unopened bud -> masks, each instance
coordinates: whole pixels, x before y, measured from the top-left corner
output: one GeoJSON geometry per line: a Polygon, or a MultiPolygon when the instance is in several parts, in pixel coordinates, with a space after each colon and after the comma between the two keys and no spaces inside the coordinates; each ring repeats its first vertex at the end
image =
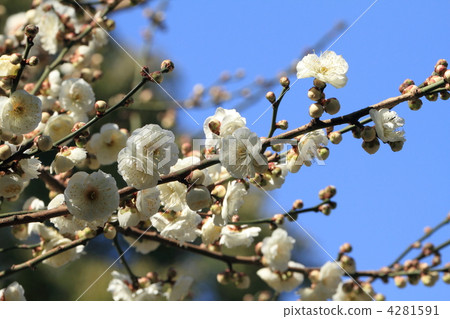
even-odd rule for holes
{"type": "Polygon", "coordinates": [[[167,59],[163,61],[162,60],[161,67],[161,72],[166,73],[172,72],[174,69],[174,64],[171,60],[167,59]]]}
{"type": "Polygon", "coordinates": [[[5,160],[9,158],[12,155],[12,151],[10,146],[6,144],[0,146],[0,160],[4,161],[5,160]]]}
{"type": "Polygon", "coordinates": [[[374,127],[366,126],[365,126],[362,131],[361,133],[361,137],[365,142],[369,142],[374,140],[376,137],[376,131],[374,127]]]}
{"type": "Polygon", "coordinates": [[[444,80],[448,83],[450,83],[450,70],[446,70],[443,76],[444,80]]]}
{"type": "Polygon", "coordinates": [[[33,56],[29,58],[28,61],[28,65],[31,66],[37,66],[39,62],[39,58],[35,56],[33,56]]]}
{"type": "Polygon", "coordinates": [[[152,81],[159,84],[163,82],[164,77],[162,72],[159,71],[155,71],[150,73],[150,77],[152,81]]]}
{"type": "Polygon", "coordinates": [[[314,103],[310,105],[309,110],[309,115],[313,118],[320,118],[322,115],[324,111],[324,109],[322,105],[318,103],[314,103]]]}
{"type": "Polygon", "coordinates": [[[340,132],[336,131],[329,133],[329,140],[330,140],[332,144],[339,144],[342,140],[342,134],[340,132]]]}
{"type": "Polygon", "coordinates": [[[272,219],[277,225],[282,225],[284,221],[284,215],[282,214],[277,214],[273,216],[272,219]]]}
{"type": "Polygon", "coordinates": [[[200,170],[197,169],[197,170],[192,171],[186,178],[186,180],[189,184],[200,185],[202,184],[205,178],[205,174],[200,170]]]}
{"type": "Polygon", "coordinates": [[[9,60],[11,64],[16,65],[20,64],[22,61],[22,55],[18,53],[15,53],[11,55],[9,60]]]}
{"type": "Polygon", "coordinates": [[[114,226],[110,224],[106,224],[104,227],[103,232],[104,237],[111,240],[115,238],[117,233],[117,232],[114,226]]]}
{"type": "Polygon", "coordinates": [[[36,25],[32,24],[30,24],[25,27],[25,34],[27,37],[32,39],[35,38],[39,31],[39,29],[36,25]]]}
{"type": "Polygon", "coordinates": [[[438,97],[438,94],[436,93],[431,93],[433,94],[429,94],[425,95],[425,97],[427,100],[432,102],[437,101],[438,97]]]}
{"type": "Polygon", "coordinates": [[[323,204],[318,207],[319,211],[323,213],[323,214],[327,216],[330,215],[332,210],[330,205],[328,204],[323,204]]]}
{"type": "Polygon", "coordinates": [[[116,26],[115,21],[111,19],[107,19],[104,23],[106,28],[108,31],[112,31],[114,30],[116,26]]]}
{"type": "Polygon", "coordinates": [[[326,87],[326,83],[322,81],[317,79],[318,78],[314,78],[313,83],[314,86],[322,90],[326,87]]]}
{"type": "Polygon", "coordinates": [[[220,131],[221,123],[219,120],[215,119],[212,119],[208,124],[208,126],[212,133],[217,134],[215,135],[220,135],[220,131]]]}
{"type": "Polygon", "coordinates": [[[402,150],[404,143],[403,141],[397,141],[393,142],[388,142],[388,143],[390,147],[393,152],[397,152],[401,150],[402,150]]]}
{"type": "Polygon", "coordinates": [[[211,195],[215,196],[217,198],[224,198],[226,193],[226,188],[222,185],[216,185],[212,191],[211,190],[211,195]]]}
{"type": "Polygon", "coordinates": [[[448,100],[450,97],[450,93],[447,91],[441,91],[439,95],[440,95],[441,100],[448,100]]]}
{"type": "Polygon", "coordinates": [[[353,137],[358,139],[361,138],[362,128],[358,127],[359,126],[354,126],[352,129],[352,133],[353,137]]]}
{"type": "Polygon", "coordinates": [[[439,59],[436,64],[436,66],[441,65],[446,66],[444,67],[448,67],[448,63],[446,59],[439,59]]]}
{"type": "Polygon", "coordinates": [[[222,285],[226,285],[230,283],[230,276],[229,272],[220,272],[222,273],[218,273],[216,277],[218,283],[222,285]]]}
{"type": "Polygon", "coordinates": [[[385,295],[381,294],[382,293],[377,293],[376,295],[375,293],[374,299],[377,301],[384,301],[386,300],[385,295]]]}
{"type": "Polygon", "coordinates": [[[210,193],[208,189],[204,186],[194,186],[187,192],[186,197],[186,202],[190,209],[194,211],[198,211],[199,210],[210,206],[212,202],[210,193]]]}
{"type": "Polygon", "coordinates": [[[218,204],[213,204],[212,206],[211,204],[210,210],[212,214],[217,215],[221,214],[221,210],[222,210],[221,206],[218,204]]]}
{"type": "Polygon", "coordinates": [[[362,147],[367,153],[371,154],[371,155],[376,153],[380,147],[380,144],[378,139],[377,138],[372,141],[368,142],[364,141],[363,140],[362,147]]]}
{"type": "Polygon", "coordinates": [[[315,269],[316,270],[312,270],[309,274],[308,277],[312,283],[317,283],[320,279],[320,271],[315,269]]]}
{"type": "Polygon", "coordinates": [[[286,120],[281,120],[276,123],[276,127],[282,130],[284,130],[288,129],[288,121],[286,120]]]}
{"type": "Polygon", "coordinates": [[[340,102],[335,98],[330,98],[325,101],[325,107],[324,105],[325,112],[326,112],[331,115],[333,115],[339,112],[340,108],[340,102]]]}
{"type": "Polygon", "coordinates": [[[94,106],[96,111],[97,115],[103,115],[106,111],[108,108],[108,104],[106,102],[102,100],[97,100],[99,101],[96,101],[94,106]]]}
{"type": "Polygon", "coordinates": [[[316,151],[318,151],[318,155],[321,160],[326,160],[329,156],[330,152],[328,148],[326,147],[321,147],[316,151]]]}
{"type": "Polygon", "coordinates": [[[274,103],[276,100],[276,96],[274,92],[270,91],[268,92],[267,92],[265,96],[267,100],[271,103],[274,103]]]}
{"type": "Polygon", "coordinates": [[[426,286],[428,287],[432,287],[436,283],[439,278],[439,273],[437,272],[430,272],[430,273],[422,275],[421,278],[422,283],[426,286]]]}
{"type": "Polygon", "coordinates": [[[52,149],[53,145],[53,142],[50,136],[44,135],[40,135],[42,136],[37,137],[36,144],[39,150],[44,152],[49,150],[52,149]]]}
{"type": "Polygon", "coordinates": [[[309,89],[308,94],[308,98],[314,101],[318,101],[320,100],[322,96],[322,92],[316,87],[313,87],[309,89]]]}
{"type": "Polygon", "coordinates": [[[294,210],[299,210],[303,208],[304,206],[304,204],[302,200],[300,199],[298,199],[294,201],[292,208],[294,210]]]}
{"type": "Polygon", "coordinates": [[[408,105],[411,110],[416,111],[420,109],[421,108],[423,104],[422,100],[418,99],[413,99],[415,100],[410,100],[408,101],[408,105]]]}
{"type": "Polygon", "coordinates": [[[339,250],[341,254],[342,253],[350,253],[352,251],[352,247],[350,243],[345,243],[341,245],[339,250]]]}
{"type": "Polygon", "coordinates": [[[413,80],[409,79],[406,79],[399,87],[399,92],[402,94],[404,94],[404,91],[408,86],[413,85],[415,84],[413,80]]]}
{"type": "Polygon", "coordinates": [[[447,67],[445,65],[439,64],[441,65],[436,65],[435,69],[435,73],[439,75],[439,76],[443,76],[443,74],[447,71],[447,67]]]}
{"type": "Polygon", "coordinates": [[[282,86],[286,88],[287,86],[288,88],[290,84],[290,80],[286,77],[284,76],[282,77],[281,77],[279,81],[281,85],[282,86]]]}
{"type": "Polygon", "coordinates": [[[235,280],[235,284],[236,288],[241,289],[248,289],[250,285],[251,281],[249,276],[243,273],[240,273],[238,278],[235,280]]]}
{"type": "Polygon", "coordinates": [[[394,279],[395,284],[398,288],[402,288],[406,287],[407,282],[405,278],[402,276],[395,276],[394,279]]]}

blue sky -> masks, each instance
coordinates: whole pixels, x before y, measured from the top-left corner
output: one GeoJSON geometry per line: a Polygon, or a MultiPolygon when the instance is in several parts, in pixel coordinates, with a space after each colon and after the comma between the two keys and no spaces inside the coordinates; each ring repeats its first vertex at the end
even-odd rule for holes
{"type": "MultiPolygon", "coordinates": [[[[330,145],[331,154],[325,166],[304,167],[296,175],[289,175],[283,188],[270,193],[287,210],[295,199],[302,198],[308,207],[318,202],[317,192],[329,184],[336,185],[338,190],[338,208],[328,217],[314,214],[302,216],[299,221],[334,258],[337,254],[339,246],[346,241],[353,244],[358,270],[377,269],[388,264],[408,245],[423,234],[423,226],[439,224],[449,210],[449,166],[450,144],[446,127],[450,111],[450,101],[429,102],[425,100],[421,111],[413,112],[405,104],[394,108],[406,121],[405,128],[407,141],[402,152],[393,153],[386,144],[374,155],[367,155],[360,146],[361,142],[346,134],[341,145],[330,145]]],[[[305,47],[312,45],[341,19],[350,26],[374,1],[333,1],[200,1],[171,1],[166,12],[167,30],[156,34],[154,45],[155,54],[174,60],[176,81],[168,90],[177,99],[187,99],[195,83],[213,84],[222,71],[244,68],[247,73],[243,83],[251,82],[257,76],[272,77],[291,63],[305,47]]],[[[450,12],[450,2],[435,0],[432,6],[421,1],[392,1],[380,0],[332,46],[331,50],[343,55],[350,67],[347,87],[338,90],[327,86],[326,97],[337,97],[342,106],[339,116],[399,94],[398,87],[407,77],[420,83],[431,73],[437,60],[441,58],[450,59],[450,44],[444,32],[450,25],[444,14],[450,12]]],[[[298,81],[285,96],[279,111],[279,119],[289,119],[290,129],[309,122],[307,91],[312,85],[311,78],[298,81]]],[[[375,290],[386,294],[389,300],[448,300],[448,286],[440,282],[432,289],[421,284],[401,290],[392,285],[375,284],[375,290]]],[[[146,23],[140,8],[116,15],[117,27],[115,34],[126,47],[137,49],[141,43],[140,34],[146,23]]],[[[251,129],[262,136],[267,134],[271,116],[269,111],[255,123],[251,125],[269,105],[262,99],[243,113],[251,129]]],[[[200,129],[189,117],[179,112],[180,127],[191,132],[200,129]]],[[[189,112],[200,124],[215,111],[210,108],[189,112]]],[[[331,258],[312,242],[308,250],[322,263],[331,258]]],[[[288,225],[290,235],[300,240],[308,238],[297,225],[288,225]]],[[[430,239],[438,245],[448,239],[448,227],[430,239]]],[[[275,202],[267,197],[265,213],[270,214],[281,211],[275,202]]],[[[443,251],[443,262],[448,261],[449,248],[443,251]]],[[[233,109],[233,102],[224,106],[233,109]]],[[[281,87],[275,87],[274,92],[279,93],[281,87]]],[[[295,298],[287,294],[284,298],[295,298]]]]}

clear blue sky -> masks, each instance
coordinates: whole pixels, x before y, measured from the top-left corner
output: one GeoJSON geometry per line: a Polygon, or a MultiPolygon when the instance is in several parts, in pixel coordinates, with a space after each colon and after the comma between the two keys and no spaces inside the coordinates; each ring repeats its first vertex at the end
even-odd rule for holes
{"type": "MultiPolygon", "coordinates": [[[[339,146],[330,146],[331,154],[325,166],[304,167],[296,175],[289,175],[283,188],[271,193],[287,210],[295,199],[302,198],[307,206],[317,204],[317,191],[330,183],[338,187],[338,208],[328,217],[317,215],[302,216],[299,221],[333,257],[337,255],[339,246],[346,241],[352,243],[358,269],[377,269],[389,263],[409,244],[423,234],[423,226],[439,224],[449,210],[449,166],[450,144],[446,127],[450,113],[450,101],[425,102],[419,112],[410,111],[405,103],[395,109],[406,121],[405,128],[407,141],[402,152],[393,153],[387,145],[382,145],[378,153],[369,156],[360,146],[361,142],[347,134],[339,146]]],[[[334,1],[202,1],[171,1],[167,11],[167,31],[157,34],[154,48],[162,57],[172,59],[176,66],[177,83],[170,91],[178,99],[186,99],[195,83],[212,84],[222,71],[244,68],[247,75],[245,84],[259,75],[271,77],[291,63],[306,46],[311,46],[338,21],[343,20],[350,25],[374,0],[334,1]]],[[[406,78],[412,78],[419,84],[432,72],[435,62],[440,58],[450,59],[450,45],[446,31],[449,27],[450,1],[433,1],[433,5],[420,1],[394,1],[380,0],[330,49],[344,56],[350,66],[347,86],[342,89],[327,88],[326,95],[340,99],[342,115],[398,94],[398,86],[406,78]]],[[[278,119],[289,119],[290,129],[302,125],[310,120],[306,110],[310,103],[305,94],[311,86],[311,79],[305,79],[297,82],[283,99],[278,119]]],[[[449,286],[440,282],[433,288],[426,288],[422,284],[402,290],[392,285],[375,284],[375,289],[386,294],[389,300],[448,300],[449,286]]],[[[146,23],[139,9],[117,15],[117,30],[115,34],[126,47],[139,47],[140,34],[146,23]]],[[[262,135],[267,135],[271,112],[266,113],[255,125],[251,125],[268,106],[268,102],[263,99],[243,113],[251,129],[262,135]]],[[[182,129],[196,131],[197,125],[180,111],[179,116],[182,129]]],[[[312,242],[308,250],[322,263],[330,258],[312,242]]],[[[201,124],[215,110],[191,111],[192,116],[201,124]]],[[[289,225],[289,233],[300,241],[307,237],[296,225],[289,225]]],[[[431,238],[436,245],[448,239],[448,228],[431,238]]],[[[276,204],[267,198],[266,213],[281,212],[276,204]]],[[[447,247],[443,255],[443,261],[449,260],[450,251],[447,247]]],[[[234,108],[232,102],[225,107],[234,108]]]]}

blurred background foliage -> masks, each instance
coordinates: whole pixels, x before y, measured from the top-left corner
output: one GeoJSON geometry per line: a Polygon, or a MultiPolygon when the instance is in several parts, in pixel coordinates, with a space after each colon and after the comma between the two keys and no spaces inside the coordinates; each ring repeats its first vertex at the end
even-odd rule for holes
{"type": "MultiPolygon", "coordinates": [[[[0,289],[17,280],[25,288],[25,295],[28,300],[75,300],[119,257],[110,240],[100,236],[88,243],[84,254],[77,260],[57,269],[41,264],[33,270],[29,269],[0,280],[0,289]]],[[[257,295],[268,288],[255,274],[256,268],[252,266],[235,265],[234,269],[248,274],[251,278],[251,285],[249,290],[240,290],[231,285],[223,286],[217,283],[216,278],[217,273],[225,270],[226,264],[220,261],[213,260],[174,248],[161,245],[157,250],[147,255],[142,255],[130,249],[125,256],[136,275],[143,276],[150,271],[157,271],[163,278],[170,267],[174,268],[178,273],[194,277],[191,300],[242,300],[245,294],[257,295]]],[[[158,123],[163,127],[174,131],[177,137],[176,110],[167,96],[160,90],[149,85],[134,96],[134,103],[128,108],[120,109],[93,127],[90,134],[97,132],[102,125],[109,122],[115,122],[122,128],[133,129],[149,123],[158,123]]],[[[101,69],[104,75],[92,85],[97,99],[102,99],[112,103],[130,90],[139,80],[139,68],[112,40],[100,51],[103,61],[101,69]]],[[[23,202],[33,195],[48,203],[48,193],[43,182],[39,180],[33,180],[30,185],[17,201],[3,203],[0,213],[22,209],[23,202]]],[[[125,272],[121,264],[117,261],[80,300],[111,300],[111,296],[106,290],[111,277],[110,273],[114,270],[125,272]]],[[[261,192],[251,192],[240,211],[243,221],[260,215],[262,209],[261,192]]],[[[21,263],[31,258],[31,251],[14,250],[0,253],[0,269],[8,268],[13,264],[21,263]]],[[[30,0],[13,1],[8,0],[3,4],[5,11],[0,17],[0,30],[2,30],[7,17],[17,12],[28,10],[31,4],[30,0]]],[[[134,55],[141,62],[145,61],[145,65],[158,65],[164,59],[154,55],[151,49],[144,47],[134,55]]],[[[7,227],[0,230],[0,247],[8,247],[18,243],[7,227]]],[[[117,163],[100,169],[115,176],[119,188],[126,185],[117,172],[117,163]]],[[[169,87],[171,92],[176,91],[179,73],[175,72],[165,79],[165,87],[169,87]]],[[[224,248],[224,254],[254,255],[254,251],[250,248],[230,249],[224,248]]],[[[40,157],[44,164],[49,165],[54,154],[46,154],[40,157]]],[[[297,240],[295,250],[301,257],[305,245],[297,240]]],[[[33,73],[25,75],[32,81],[40,75],[36,68],[33,73]]],[[[309,264],[313,263],[313,256],[306,256],[301,259],[302,263],[309,264]]],[[[269,234],[268,227],[264,225],[259,240],[269,234]]],[[[26,243],[36,243],[39,239],[33,236],[26,243]]],[[[122,239],[120,241],[124,250],[130,245],[122,239]]],[[[40,67],[44,67],[46,63],[42,63],[40,67]]]]}

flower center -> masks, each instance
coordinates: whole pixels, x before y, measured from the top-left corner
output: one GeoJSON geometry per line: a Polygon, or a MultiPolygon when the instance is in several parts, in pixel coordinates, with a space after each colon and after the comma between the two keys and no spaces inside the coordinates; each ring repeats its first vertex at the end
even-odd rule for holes
{"type": "Polygon", "coordinates": [[[86,190],[85,195],[86,198],[91,201],[95,201],[98,197],[99,195],[97,189],[91,188],[90,188],[86,190]]]}

